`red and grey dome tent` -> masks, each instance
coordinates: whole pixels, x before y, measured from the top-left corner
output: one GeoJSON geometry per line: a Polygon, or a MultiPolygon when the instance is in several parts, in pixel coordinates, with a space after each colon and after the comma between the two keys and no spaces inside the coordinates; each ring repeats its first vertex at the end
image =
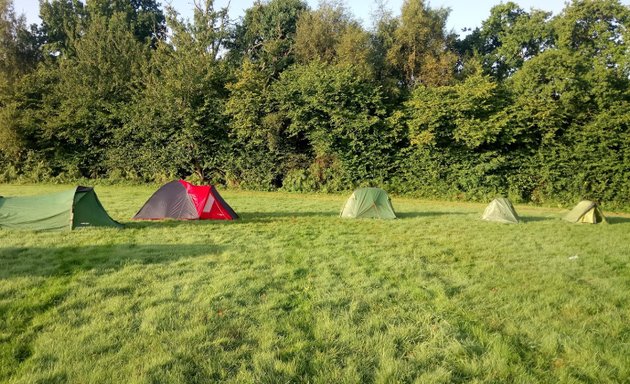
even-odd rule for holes
{"type": "Polygon", "coordinates": [[[205,219],[212,220],[233,220],[239,217],[230,206],[222,198],[214,186],[209,185],[205,186],[195,186],[183,180],[175,180],[164,185],[155,192],[133,218],[141,220],[162,219],[167,218],[189,220],[205,219]]]}

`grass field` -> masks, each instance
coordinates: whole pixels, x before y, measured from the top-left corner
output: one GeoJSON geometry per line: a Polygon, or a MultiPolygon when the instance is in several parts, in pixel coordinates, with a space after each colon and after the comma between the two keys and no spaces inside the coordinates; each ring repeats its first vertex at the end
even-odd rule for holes
{"type": "MultiPolygon", "coordinates": [[[[128,225],[125,229],[86,229],[69,232],[22,232],[0,229],[0,382],[17,383],[380,383],[618,383],[630,381],[630,217],[612,214],[609,225],[574,225],[560,220],[564,210],[516,206],[525,223],[504,225],[479,221],[484,205],[393,198],[400,220],[342,220],[337,216],[346,196],[240,192],[221,192],[243,219],[233,222],[132,222],[128,220],[151,194],[155,187],[97,187],[96,191],[111,216],[128,225]]],[[[63,186],[0,186],[0,195],[36,194],[68,188],[63,186]]]]}

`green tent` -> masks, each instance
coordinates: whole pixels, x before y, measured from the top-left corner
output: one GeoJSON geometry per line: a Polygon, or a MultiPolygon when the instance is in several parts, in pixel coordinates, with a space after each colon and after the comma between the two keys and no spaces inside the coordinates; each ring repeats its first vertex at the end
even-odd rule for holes
{"type": "Polygon", "coordinates": [[[362,188],[354,191],[343,207],[340,216],[343,218],[371,218],[394,219],[396,218],[391,202],[386,192],[379,188],[362,188]]]}
{"type": "Polygon", "coordinates": [[[511,202],[506,198],[500,198],[495,198],[486,208],[482,216],[482,220],[504,223],[519,223],[519,218],[511,202]]]}
{"type": "Polygon", "coordinates": [[[0,197],[0,227],[35,230],[67,230],[82,227],[100,226],[121,227],[122,225],[110,218],[98,199],[93,188],[80,186],[67,191],[43,195],[18,197],[0,197]]]}
{"type": "Polygon", "coordinates": [[[603,214],[597,203],[587,200],[583,200],[576,205],[564,218],[566,220],[570,222],[577,223],[584,223],[595,224],[599,223],[606,222],[605,216],[603,214]]]}

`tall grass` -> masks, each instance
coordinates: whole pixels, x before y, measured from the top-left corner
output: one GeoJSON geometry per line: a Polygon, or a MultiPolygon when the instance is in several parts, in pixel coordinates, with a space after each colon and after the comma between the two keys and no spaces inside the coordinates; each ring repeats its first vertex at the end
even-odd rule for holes
{"type": "MultiPolygon", "coordinates": [[[[608,225],[575,225],[560,220],[562,210],[516,206],[525,224],[503,225],[479,221],[483,205],[399,199],[392,199],[400,220],[344,220],[337,217],[346,196],[239,192],[221,193],[243,219],[234,222],[186,221],[132,222],[128,220],[149,196],[153,187],[96,187],[96,191],[111,216],[127,224],[125,229],[86,229],[69,232],[22,232],[0,229],[0,382],[19,383],[206,383],[210,382],[257,383],[303,382],[320,383],[366,383],[627,382],[630,378],[630,267],[630,217],[612,216],[608,225]]],[[[0,186],[0,195],[40,193],[61,189],[65,186],[0,186]]]]}

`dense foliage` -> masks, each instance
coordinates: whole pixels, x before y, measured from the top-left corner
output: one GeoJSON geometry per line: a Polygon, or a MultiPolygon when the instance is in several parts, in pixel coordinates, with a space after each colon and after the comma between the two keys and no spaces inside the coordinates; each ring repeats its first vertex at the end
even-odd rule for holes
{"type": "Polygon", "coordinates": [[[24,17],[15,14],[11,0],[0,1],[0,180],[73,180],[84,177],[148,181],[185,177],[246,188],[309,191],[333,191],[374,184],[401,194],[479,200],[499,193],[520,201],[569,203],[581,198],[597,199],[611,206],[630,208],[630,8],[615,0],[572,0],[559,15],[524,9],[511,2],[495,6],[481,26],[463,38],[445,29],[449,9],[431,8],[423,0],[406,0],[396,18],[381,7],[368,30],[337,2],[323,2],[316,10],[299,0],[273,0],[255,3],[238,21],[229,21],[226,9],[215,9],[212,0],[196,1],[193,20],[184,20],[171,8],[162,9],[156,0],[52,0],[41,3],[41,25],[27,26],[24,17]]]}

